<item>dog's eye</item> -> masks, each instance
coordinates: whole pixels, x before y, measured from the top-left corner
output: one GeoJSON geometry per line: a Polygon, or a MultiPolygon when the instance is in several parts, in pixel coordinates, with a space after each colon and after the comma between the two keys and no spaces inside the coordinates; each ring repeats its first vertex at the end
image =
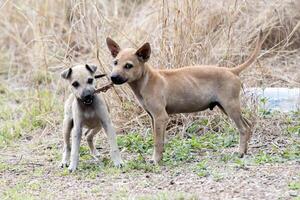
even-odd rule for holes
{"type": "Polygon", "coordinates": [[[133,65],[128,63],[124,66],[125,69],[129,69],[133,67],[133,65]]]}
{"type": "Polygon", "coordinates": [[[112,63],[116,66],[118,63],[118,61],[116,60],[112,63]]]}
{"type": "Polygon", "coordinates": [[[90,77],[87,81],[88,84],[92,84],[93,83],[93,79],[91,78],[90,77]]]}
{"type": "Polygon", "coordinates": [[[72,83],[72,86],[76,88],[79,86],[79,83],[76,81],[72,83]]]}

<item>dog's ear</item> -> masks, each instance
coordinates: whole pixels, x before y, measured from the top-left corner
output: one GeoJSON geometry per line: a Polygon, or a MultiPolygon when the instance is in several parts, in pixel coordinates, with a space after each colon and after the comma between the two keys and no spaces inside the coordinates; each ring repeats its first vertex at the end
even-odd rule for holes
{"type": "Polygon", "coordinates": [[[112,56],[115,58],[118,54],[120,51],[120,47],[116,42],[111,39],[112,38],[107,37],[106,40],[107,45],[110,51],[112,56]]]}
{"type": "Polygon", "coordinates": [[[149,60],[151,52],[151,48],[149,43],[146,43],[135,52],[137,53],[135,53],[138,58],[141,62],[147,62],[149,60]]]}
{"type": "Polygon", "coordinates": [[[65,79],[69,79],[72,73],[72,68],[67,68],[69,69],[65,69],[65,70],[61,72],[61,77],[65,79]]]}
{"type": "Polygon", "coordinates": [[[92,74],[94,74],[96,72],[97,68],[98,67],[94,65],[90,65],[86,64],[85,66],[88,71],[92,74]]]}

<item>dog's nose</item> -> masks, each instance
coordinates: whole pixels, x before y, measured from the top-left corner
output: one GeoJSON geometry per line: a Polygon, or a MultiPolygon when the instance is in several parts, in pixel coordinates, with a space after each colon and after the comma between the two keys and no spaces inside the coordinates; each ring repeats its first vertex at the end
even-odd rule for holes
{"type": "Polygon", "coordinates": [[[125,82],[127,82],[119,75],[113,75],[112,74],[111,79],[114,84],[121,84],[125,82]]]}
{"type": "Polygon", "coordinates": [[[93,103],[94,96],[92,94],[88,94],[84,96],[83,95],[82,101],[84,104],[89,105],[93,103]]]}
{"type": "Polygon", "coordinates": [[[83,99],[87,101],[93,99],[93,95],[89,94],[87,95],[85,95],[83,99]]]}

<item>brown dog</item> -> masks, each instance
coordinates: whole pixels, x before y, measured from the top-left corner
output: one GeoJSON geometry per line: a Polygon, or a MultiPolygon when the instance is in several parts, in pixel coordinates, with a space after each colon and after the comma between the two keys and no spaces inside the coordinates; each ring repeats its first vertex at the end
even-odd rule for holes
{"type": "Polygon", "coordinates": [[[108,37],[106,41],[111,54],[114,58],[111,79],[114,84],[122,84],[127,82],[134,92],[139,102],[151,117],[154,136],[154,146],[153,159],[154,163],[158,163],[162,158],[164,144],[165,130],[169,118],[168,114],[181,113],[187,113],[201,111],[208,108],[213,109],[216,105],[234,121],[240,133],[239,153],[242,157],[246,152],[251,133],[250,123],[241,115],[241,111],[239,95],[240,93],[241,83],[238,74],[254,62],[261,48],[262,42],[262,31],[259,36],[255,50],[250,57],[241,65],[231,68],[227,68],[215,66],[190,66],[177,69],[165,70],[160,70],[154,69],[146,63],[150,57],[151,49],[149,43],[146,43],[137,50],[131,48],[121,49],[118,44],[108,37]]]}

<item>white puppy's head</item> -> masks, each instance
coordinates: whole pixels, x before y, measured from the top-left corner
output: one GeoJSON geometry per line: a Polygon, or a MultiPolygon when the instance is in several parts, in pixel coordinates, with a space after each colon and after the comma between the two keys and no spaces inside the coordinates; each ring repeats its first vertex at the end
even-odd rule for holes
{"type": "Polygon", "coordinates": [[[93,103],[95,88],[95,80],[94,75],[97,69],[97,66],[91,65],[85,64],[87,65],[77,65],[72,67],[65,70],[61,73],[61,77],[67,80],[70,84],[71,89],[76,98],[86,105],[90,105],[93,103]]]}

